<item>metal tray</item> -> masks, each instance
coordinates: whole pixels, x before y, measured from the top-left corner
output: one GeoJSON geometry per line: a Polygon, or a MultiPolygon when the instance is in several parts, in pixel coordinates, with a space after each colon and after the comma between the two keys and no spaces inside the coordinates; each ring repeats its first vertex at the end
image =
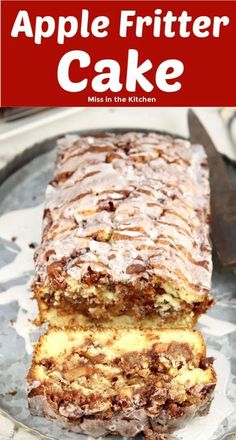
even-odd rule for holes
{"type": "MultiPolygon", "coordinates": [[[[54,423],[42,418],[31,416],[28,409],[25,388],[25,377],[31,361],[32,344],[45,329],[39,329],[34,326],[31,321],[36,316],[37,310],[35,303],[31,298],[30,286],[33,274],[33,255],[35,244],[39,242],[41,231],[42,206],[46,185],[52,174],[55,153],[56,137],[34,145],[24,154],[15,158],[0,174],[1,185],[0,190],[0,347],[0,409],[17,421],[22,423],[26,427],[34,429],[46,438],[77,440],[85,437],[58,428],[54,423]]],[[[216,367],[218,374],[218,383],[215,397],[210,414],[195,420],[185,429],[175,434],[172,438],[187,440],[218,440],[236,429],[236,282],[236,273],[232,270],[222,270],[214,252],[214,267],[212,292],[218,303],[208,314],[201,318],[199,326],[205,339],[209,353],[216,358],[216,367]]],[[[105,131],[119,132],[136,131],[138,129],[110,129],[78,132],[82,135],[90,134],[98,135],[105,131]]],[[[236,172],[232,166],[228,165],[232,177],[236,180],[236,172]]]]}

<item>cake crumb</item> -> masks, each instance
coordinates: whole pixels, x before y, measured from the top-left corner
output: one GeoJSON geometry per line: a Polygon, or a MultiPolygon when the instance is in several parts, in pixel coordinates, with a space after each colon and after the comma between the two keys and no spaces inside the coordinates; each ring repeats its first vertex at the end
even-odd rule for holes
{"type": "Polygon", "coordinates": [[[36,242],[33,242],[29,243],[29,248],[34,249],[36,249],[37,245],[37,243],[36,242]]]}

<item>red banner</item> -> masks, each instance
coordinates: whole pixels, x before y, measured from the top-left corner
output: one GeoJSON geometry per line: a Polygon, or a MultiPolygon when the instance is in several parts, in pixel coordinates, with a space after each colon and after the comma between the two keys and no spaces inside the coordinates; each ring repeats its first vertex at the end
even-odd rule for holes
{"type": "Polygon", "coordinates": [[[104,1],[18,1],[4,0],[2,4],[2,106],[181,106],[236,106],[235,68],[236,16],[236,1],[230,1],[104,1]]]}

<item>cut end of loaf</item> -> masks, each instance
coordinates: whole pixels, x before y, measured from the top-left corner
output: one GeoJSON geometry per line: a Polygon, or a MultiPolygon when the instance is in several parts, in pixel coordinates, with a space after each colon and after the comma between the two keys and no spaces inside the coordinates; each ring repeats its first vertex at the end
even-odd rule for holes
{"type": "Polygon", "coordinates": [[[35,293],[38,303],[42,322],[47,322],[52,326],[88,325],[92,326],[96,325],[104,327],[124,327],[128,326],[157,327],[179,327],[188,328],[193,326],[197,320],[200,314],[205,312],[214,302],[212,298],[207,294],[199,296],[189,290],[187,292],[182,286],[174,286],[163,280],[156,280],[154,285],[144,285],[139,289],[119,283],[115,285],[100,286],[81,283],[70,277],[65,278],[67,286],[64,290],[50,291],[49,287],[36,289],[35,293]]]}
{"type": "Polygon", "coordinates": [[[198,318],[191,313],[186,314],[180,313],[173,313],[168,320],[157,313],[154,313],[142,318],[126,313],[116,316],[110,314],[105,310],[103,310],[103,314],[99,313],[99,319],[87,315],[79,311],[75,311],[75,308],[69,304],[64,304],[57,307],[50,306],[41,301],[38,301],[40,312],[40,316],[38,322],[39,325],[46,322],[49,323],[50,327],[56,327],[60,328],[67,327],[77,327],[79,326],[95,328],[131,328],[135,327],[148,328],[192,328],[198,318]]]}

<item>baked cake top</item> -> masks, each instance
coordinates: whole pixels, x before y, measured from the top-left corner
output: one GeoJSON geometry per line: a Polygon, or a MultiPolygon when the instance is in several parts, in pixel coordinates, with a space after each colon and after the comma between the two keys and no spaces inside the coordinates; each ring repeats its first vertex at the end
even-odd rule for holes
{"type": "Polygon", "coordinates": [[[53,280],[55,289],[66,290],[66,277],[71,277],[79,282],[90,284],[125,283],[136,287],[156,283],[159,279],[164,280],[197,296],[208,293],[210,287],[211,271],[211,250],[209,242],[209,180],[206,155],[202,145],[192,145],[189,141],[153,133],[130,132],[125,134],[115,134],[109,133],[96,137],[67,136],[59,141],[58,154],[54,179],[49,183],[46,193],[43,239],[35,255],[37,277],[36,281],[44,285],[53,280]]]}

